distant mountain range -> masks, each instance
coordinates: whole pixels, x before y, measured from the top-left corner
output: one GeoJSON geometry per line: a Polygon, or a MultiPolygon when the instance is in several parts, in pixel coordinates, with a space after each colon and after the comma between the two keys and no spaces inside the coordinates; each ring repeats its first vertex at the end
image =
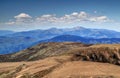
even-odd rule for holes
{"type": "Polygon", "coordinates": [[[11,38],[11,36],[14,37],[12,36],[17,37],[15,36],[19,37],[23,36],[21,37],[33,37],[31,38],[35,37],[33,38],[39,38],[39,40],[43,40],[49,38],[47,39],[60,35],[65,35],[69,34],[70,35],[74,35],[83,37],[92,38],[120,38],[120,32],[115,31],[111,30],[101,29],[93,29],[81,27],[76,27],[72,28],[66,28],[62,29],[52,28],[45,30],[35,30],[29,31],[19,32],[9,35],[11,38]]]}
{"type": "Polygon", "coordinates": [[[113,30],[97,29],[92,29],[81,27],[76,27],[72,28],[68,28],[62,29],[52,28],[45,30],[36,30],[20,32],[4,31],[0,31],[0,54],[6,54],[20,51],[21,50],[22,50],[37,44],[41,42],[51,42],[68,41],[80,42],[87,43],[119,43],[120,41],[120,32],[112,31],[113,30]]]}
{"type": "Polygon", "coordinates": [[[65,41],[70,42],[80,42],[88,44],[100,44],[98,43],[109,44],[120,43],[120,38],[98,38],[100,39],[88,38],[83,37],[72,35],[59,35],[61,36],[57,36],[51,39],[39,41],[41,42],[38,43],[42,42],[40,43],[47,42],[67,42],[65,41]]]}
{"type": "Polygon", "coordinates": [[[0,36],[4,36],[9,34],[13,34],[15,32],[6,30],[0,30],[0,36]]]}

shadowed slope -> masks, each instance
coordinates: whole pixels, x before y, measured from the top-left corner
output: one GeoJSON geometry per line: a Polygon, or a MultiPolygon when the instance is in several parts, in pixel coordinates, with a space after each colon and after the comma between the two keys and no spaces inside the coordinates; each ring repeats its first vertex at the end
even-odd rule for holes
{"type": "Polygon", "coordinates": [[[89,45],[80,43],[68,42],[60,42],[62,43],[56,42],[57,43],[53,42],[49,42],[51,43],[42,43],[36,46],[34,46],[30,48],[24,50],[13,54],[7,55],[0,55],[0,60],[1,62],[5,62],[6,60],[6,62],[11,61],[11,62],[20,61],[31,61],[45,58],[51,56],[55,56],[65,54],[67,54],[68,51],[76,48],[84,47],[91,46],[89,45]]]}

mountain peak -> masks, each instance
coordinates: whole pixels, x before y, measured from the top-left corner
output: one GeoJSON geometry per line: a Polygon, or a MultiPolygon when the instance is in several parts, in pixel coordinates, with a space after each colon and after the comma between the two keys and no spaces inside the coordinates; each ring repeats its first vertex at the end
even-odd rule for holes
{"type": "Polygon", "coordinates": [[[75,30],[83,29],[87,29],[81,26],[77,26],[72,28],[75,30]]]}

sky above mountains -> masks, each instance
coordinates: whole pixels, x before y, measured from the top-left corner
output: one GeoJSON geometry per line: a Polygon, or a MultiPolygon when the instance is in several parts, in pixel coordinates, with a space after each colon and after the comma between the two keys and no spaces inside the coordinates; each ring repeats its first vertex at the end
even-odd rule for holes
{"type": "Polygon", "coordinates": [[[113,30],[120,31],[120,17],[119,19],[120,13],[120,9],[119,11],[120,5],[120,0],[0,0],[0,30],[5,30],[22,31],[38,29],[45,29],[53,27],[60,28],[69,28],[79,26],[81,26],[89,28],[108,29],[113,30]]]}

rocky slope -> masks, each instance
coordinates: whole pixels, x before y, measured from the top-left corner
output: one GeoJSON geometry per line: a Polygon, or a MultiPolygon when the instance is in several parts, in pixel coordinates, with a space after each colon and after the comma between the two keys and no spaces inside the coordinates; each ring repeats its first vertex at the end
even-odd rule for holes
{"type": "Polygon", "coordinates": [[[100,45],[93,45],[89,47],[83,48],[80,49],[80,48],[72,50],[71,52],[75,53],[73,54],[73,58],[71,59],[76,60],[91,61],[98,62],[109,63],[113,64],[120,65],[120,45],[118,44],[111,45],[107,44],[103,44],[105,45],[101,44],[103,45],[98,44],[100,45]]]}

